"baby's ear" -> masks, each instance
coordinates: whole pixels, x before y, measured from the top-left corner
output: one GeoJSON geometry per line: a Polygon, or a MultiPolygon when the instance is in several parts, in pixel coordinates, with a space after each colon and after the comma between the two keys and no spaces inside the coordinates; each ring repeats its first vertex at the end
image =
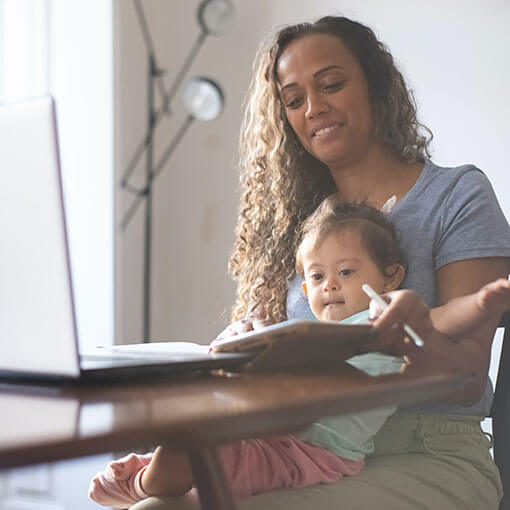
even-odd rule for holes
{"type": "Polygon", "coordinates": [[[305,295],[306,297],[307,295],[307,289],[306,282],[303,281],[302,284],[302,289],[305,295]]]}
{"type": "Polygon", "coordinates": [[[395,290],[399,287],[405,276],[405,270],[403,266],[399,264],[394,264],[386,269],[386,275],[387,273],[386,281],[383,288],[384,292],[389,292],[395,290]]]}

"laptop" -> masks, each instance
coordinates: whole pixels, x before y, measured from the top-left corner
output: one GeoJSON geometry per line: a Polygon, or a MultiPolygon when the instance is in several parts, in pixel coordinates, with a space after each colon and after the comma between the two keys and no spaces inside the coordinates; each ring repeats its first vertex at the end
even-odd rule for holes
{"type": "MultiPolygon", "coordinates": [[[[98,349],[93,353],[80,357],[76,316],[69,251],[58,144],[55,104],[51,97],[44,97],[25,102],[0,105],[0,316],[0,379],[14,381],[69,381],[82,382],[155,376],[239,366],[252,356],[247,353],[209,353],[207,346],[175,344],[168,342],[166,349],[156,349],[150,344],[133,349],[98,349]]],[[[101,344],[106,340],[98,338],[96,343],[101,344]]]]}

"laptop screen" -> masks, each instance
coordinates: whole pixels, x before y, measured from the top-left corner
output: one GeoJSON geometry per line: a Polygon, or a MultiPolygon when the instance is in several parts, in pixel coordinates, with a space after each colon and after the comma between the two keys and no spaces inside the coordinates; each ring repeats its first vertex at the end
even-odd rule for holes
{"type": "Polygon", "coordinates": [[[77,376],[79,372],[76,329],[64,211],[54,103],[50,96],[26,102],[0,106],[0,169],[1,173],[0,196],[0,370],[69,376],[77,376]]]}

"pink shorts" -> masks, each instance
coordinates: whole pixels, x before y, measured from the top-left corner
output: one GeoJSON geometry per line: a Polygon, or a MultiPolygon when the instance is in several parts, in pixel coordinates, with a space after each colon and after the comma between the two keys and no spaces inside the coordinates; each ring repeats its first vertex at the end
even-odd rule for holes
{"type": "Polygon", "coordinates": [[[297,439],[291,435],[284,435],[265,439],[251,439],[219,448],[219,454],[224,467],[228,482],[235,497],[240,498],[271,490],[288,487],[297,488],[320,483],[330,483],[338,481],[344,477],[358,474],[364,468],[364,460],[356,461],[340,457],[325,449],[313,446],[297,439]]]}
{"type": "MultiPolygon", "coordinates": [[[[312,446],[289,435],[284,435],[266,439],[252,439],[219,448],[219,455],[224,467],[228,482],[235,497],[240,498],[280,488],[291,487],[297,488],[320,483],[329,483],[337,481],[346,476],[356,475],[364,468],[364,461],[355,461],[339,457],[325,449],[312,446]]],[[[141,477],[151,460],[153,454],[141,455],[133,453],[118,461],[132,464],[128,473],[121,479],[116,478],[110,465],[103,471],[98,473],[91,482],[89,490],[89,497],[101,505],[125,508],[149,496],[141,488],[141,477]]]]}

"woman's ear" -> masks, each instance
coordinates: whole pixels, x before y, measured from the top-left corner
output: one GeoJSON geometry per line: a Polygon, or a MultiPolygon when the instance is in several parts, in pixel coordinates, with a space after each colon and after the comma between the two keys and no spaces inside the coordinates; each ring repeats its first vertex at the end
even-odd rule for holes
{"type": "Polygon", "coordinates": [[[403,266],[399,264],[395,264],[385,269],[387,274],[386,281],[383,288],[383,292],[389,292],[395,290],[399,287],[405,276],[405,270],[403,266]]]}
{"type": "Polygon", "coordinates": [[[307,289],[306,282],[303,281],[302,284],[302,289],[305,295],[306,297],[307,295],[307,289]]]}

